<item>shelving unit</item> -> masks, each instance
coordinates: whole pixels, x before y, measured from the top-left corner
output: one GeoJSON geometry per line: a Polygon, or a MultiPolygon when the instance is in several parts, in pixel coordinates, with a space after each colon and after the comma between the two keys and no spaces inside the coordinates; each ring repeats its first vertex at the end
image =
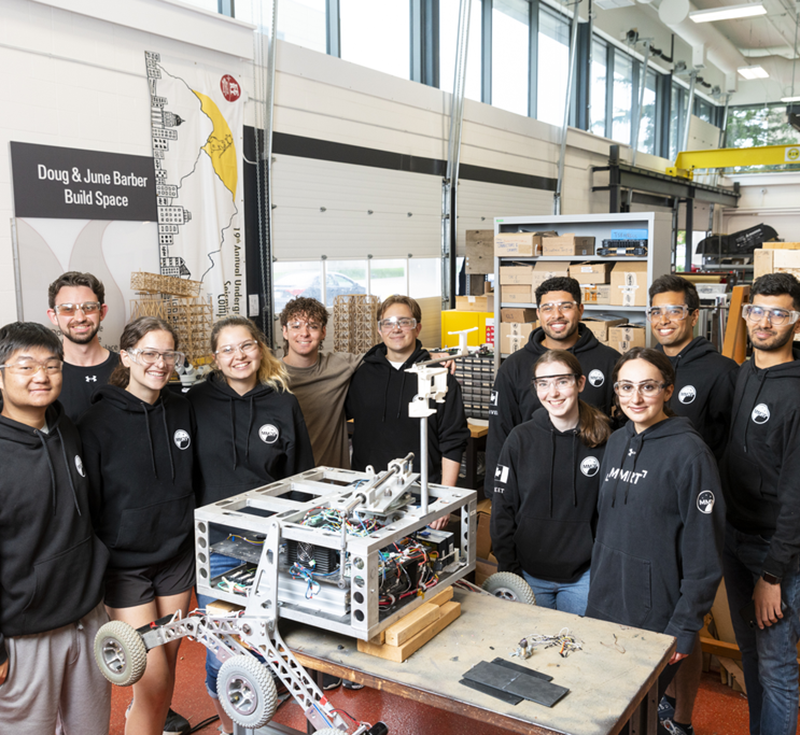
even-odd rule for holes
{"type": "MultiPolygon", "coordinates": [[[[530,232],[554,230],[561,234],[573,233],[577,236],[595,236],[595,247],[602,247],[602,240],[611,238],[611,229],[648,229],[648,255],[639,257],[566,256],[510,257],[494,257],[494,271],[497,278],[495,305],[495,322],[499,334],[500,308],[535,308],[536,304],[504,303],[500,301],[499,270],[501,265],[506,265],[512,262],[534,264],[540,262],[568,262],[572,263],[597,262],[647,262],[647,286],[657,277],[670,272],[672,217],[671,213],[649,212],[632,212],[634,213],[500,217],[495,218],[495,235],[505,232],[530,232]]],[[[645,307],[640,307],[585,304],[585,313],[600,312],[631,319],[636,323],[646,324],[645,307]]],[[[496,373],[502,356],[498,348],[495,352],[494,368],[496,373]]],[[[650,334],[648,329],[647,340],[650,345],[650,334]]]]}

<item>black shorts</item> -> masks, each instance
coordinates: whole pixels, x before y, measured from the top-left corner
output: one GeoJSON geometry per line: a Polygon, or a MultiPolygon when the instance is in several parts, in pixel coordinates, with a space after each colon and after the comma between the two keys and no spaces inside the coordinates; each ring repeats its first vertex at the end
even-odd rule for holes
{"type": "Polygon", "coordinates": [[[164,562],[137,568],[107,568],[105,578],[105,605],[111,608],[129,608],[149,603],[157,597],[165,597],[182,593],[192,588],[195,583],[195,555],[193,546],[189,546],[187,550],[164,562]]]}

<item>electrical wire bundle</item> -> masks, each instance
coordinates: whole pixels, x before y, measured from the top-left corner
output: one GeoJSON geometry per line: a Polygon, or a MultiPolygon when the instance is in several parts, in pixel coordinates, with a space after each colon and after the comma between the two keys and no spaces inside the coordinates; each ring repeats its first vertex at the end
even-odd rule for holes
{"type": "Polygon", "coordinates": [[[418,595],[438,583],[438,575],[434,572],[430,563],[426,547],[412,538],[406,537],[379,552],[381,580],[380,584],[381,594],[379,598],[379,608],[385,609],[391,608],[400,600],[413,595],[418,595]]]}
{"type": "MultiPolygon", "coordinates": [[[[341,532],[342,526],[342,513],[336,510],[325,507],[317,507],[308,511],[299,525],[314,527],[336,532],[341,532]]],[[[346,534],[364,537],[381,528],[380,524],[373,519],[360,515],[357,511],[353,511],[351,518],[346,521],[346,534]]]]}

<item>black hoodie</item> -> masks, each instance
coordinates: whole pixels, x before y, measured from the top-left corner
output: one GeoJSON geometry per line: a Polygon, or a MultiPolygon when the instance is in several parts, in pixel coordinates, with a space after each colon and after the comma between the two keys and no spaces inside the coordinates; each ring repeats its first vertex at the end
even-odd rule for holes
{"type": "Polygon", "coordinates": [[[722,573],[721,561],[724,533],[725,511],[717,465],[712,453],[686,417],[675,417],[663,420],[637,435],[632,422],[613,433],[607,444],[601,468],[598,527],[592,557],[587,616],[676,636],[678,653],[690,653],[704,617],[712,605],[722,573]]]}
{"type": "MultiPolygon", "coordinates": [[[[494,489],[494,469],[506,438],[514,427],[528,420],[541,405],[531,385],[534,364],[548,350],[543,344],[546,335],[541,327],[533,331],[524,347],[508,357],[499,368],[491,396],[489,414],[489,428],[486,447],[486,469],[484,489],[486,497],[491,499],[494,489]]],[[[600,343],[590,329],[579,323],[579,340],[568,350],[576,356],[587,379],[581,399],[610,415],[614,395],[611,377],[615,363],[621,357],[616,350],[600,343]]]]}
{"type": "MultiPolygon", "coordinates": [[[[669,405],[677,415],[688,417],[711,449],[717,459],[721,459],[725,446],[729,429],[736,371],[739,366],[735,361],[720,354],[708,340],[702,337],[695,337],[677,356],[667,356],[676,371],[675,389],[669,405]]],[[[656,349],[663,351],[663,346],[657,345],[656,349]]]]}
{"type": "Polygon", "coordinates": [[[281,479],[314,467],[314,459],[308,433],[298,401],[292,393],[276,391],[269,386],[260,384],[244,395],[240,395],[229,386],[221,374],[213,372],[207,380],[190,391],[188,397],[193,407],[197,426],[195,453],[199,472],[197,496],[198,504],[202,506],[281,479]]]}
{"type": "Polygon", "coordinates": [[[794,347],[794,360],[770,368],[758,369],[752,359],[744,363],[739,369],[733,403],[733,416],[728,446],[721,464],[721,473],[725,490],[729,522],[742,533],[762,535],[770,539],[769,550],[762,570],[782,578],[796,562],[800,549],[800,423],[800,349],[794,347]]]}
{"type": "Polygon", "coordinates": [[[589,448],[581,441],[577,428],[563,433],[554,427],[547,411],[542,408],[535,412],[532,419],[514,428],[505,442],[496,469],[491,519],[492,551],[498,561],[498,570],[519,573],[523,570],[534,577],[561,583],[573,583],[589,568],[596,524],[600,465],[605,447],[589,448]]]}
{"type": "Polygon", "coordinates": [[[84,458],[92,492],[92,513],[97,533],[111,552],[110,566],[120,568],[142,567],[167,561],[191,547],[193,542],[193,512],[194,506],[193,463],[195,428],[191,406],[186,398],[165,388],[152,406],[120,387],[109,385],[100,388],[92,397],[92,405],[82,416],[78,424],[84,447],[84,458]]]}
{"type": "Polygon", "coordinates": [[[102,598],[102,587],[108,552],[92,530],[89,491],[78,433],[57,401],[46,410],[47,433],[0,416],[0,464],[3,469],[0,479],[0,665],[8,659],[4,638],[45,632],[76,622],[98,605],[102,598]]]}
{"type": "MultiPolygon", "coordinates": [[[[362,365],[352,378],[345,406],[348,419],[354,418],[352,469],[362,471],[370,464],[378,471],[384,471],[391,460],[404,457],[409,452],[414,452],[414,471],[420,472],[420,418],[409,418],[409,404],[417,393],[418,383],[416,376],[405,371],[415,363],[432,359],[417,339],[415,352],[398,371],[386,358],[386,345],[376,345],[365,356],[362,365]]],[[[460,463],[469,438],[469,431],[464,411],[460,386],[453,376],[447,373],[448,390],[444,403],[430,402],[435,411],[428,419],[428,436],[429,482],[439,482],[441,475],[441,461],[443,457],[460,463]]]]}

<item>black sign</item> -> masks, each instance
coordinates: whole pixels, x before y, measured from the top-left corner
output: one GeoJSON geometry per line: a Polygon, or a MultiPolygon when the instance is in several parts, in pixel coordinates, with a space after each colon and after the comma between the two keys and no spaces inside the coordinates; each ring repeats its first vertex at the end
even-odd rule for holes
{"type": "Polygon", "coordinates": [[[16,217],[72,219],[150,221],[157,221],[155,168],[152,157],[117,154],[104,152],[11,142],[11,153],[15,211],[16,217]]]}

